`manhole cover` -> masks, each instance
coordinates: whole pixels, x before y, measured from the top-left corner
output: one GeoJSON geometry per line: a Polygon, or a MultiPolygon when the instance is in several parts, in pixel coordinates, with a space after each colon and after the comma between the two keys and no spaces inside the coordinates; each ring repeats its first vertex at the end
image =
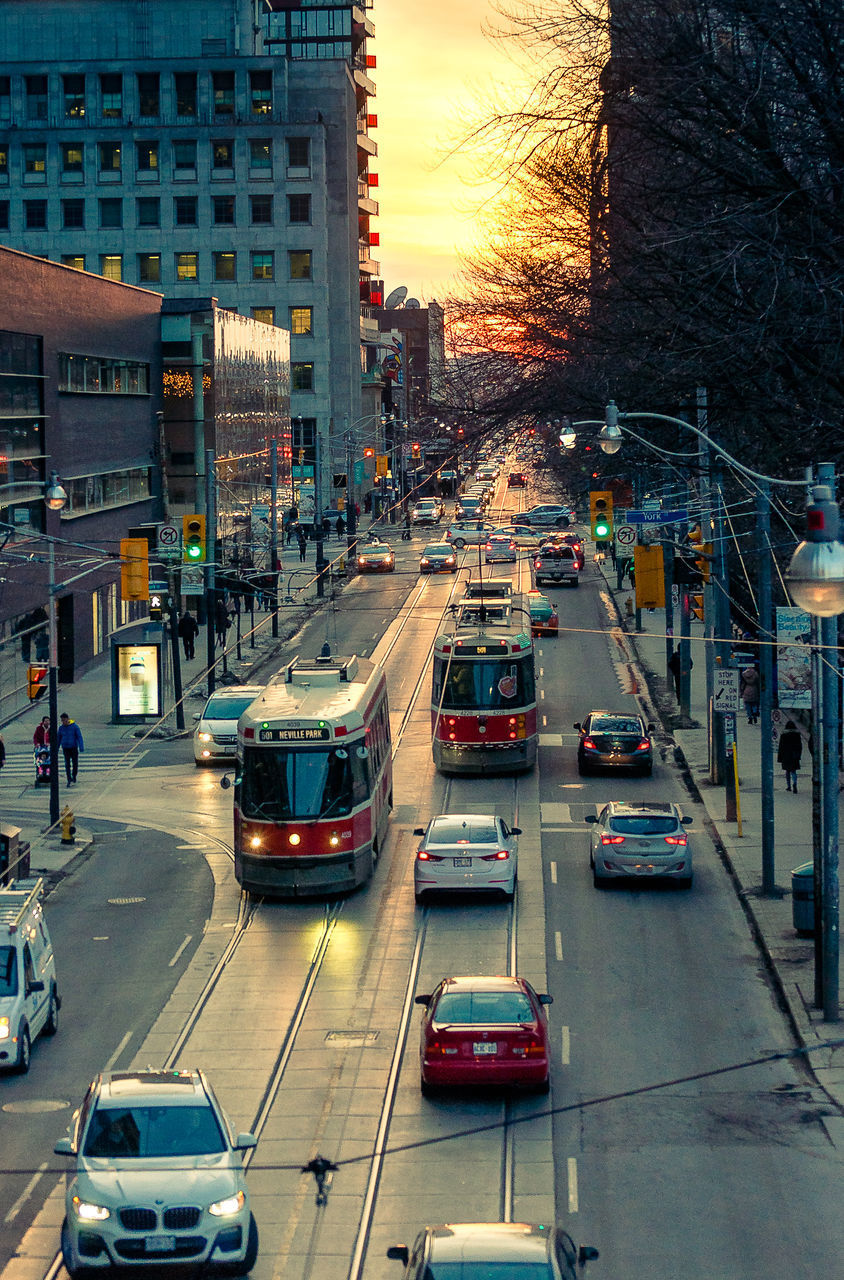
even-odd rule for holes
{"type": "Polygon", "coordinates": [[[354,1046],[364,1046],[373,1044],[377,1039],[379,1031],[353,1030],[345,1031],[331,1031],[325,1036],[326,1042],[334,1042],[347,1047],[354,1046]]]}
{"type": "Polygon", "coordinates": [[[47,1099],[41,1100],[33,1099],[7,1103],[2,1106],[2,1110],[10,1114],[34,1114],[54,1112],[68,1108],[71,1104],[65,1100],[53,1100],[47,1099]]]}
{"type": "Polygon", "coordinates": [[[146,897],[125,897],[121,898],[114,898],[107,900],[109,905],[132,905],[142,903],[146,901],[146,897]]]}

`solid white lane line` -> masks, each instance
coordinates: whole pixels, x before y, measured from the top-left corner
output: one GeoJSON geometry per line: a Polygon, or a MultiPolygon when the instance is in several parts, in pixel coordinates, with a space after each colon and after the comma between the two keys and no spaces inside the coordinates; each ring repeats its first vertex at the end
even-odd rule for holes
{"type": "Polygon", "coordinates": [[[189,944],[192,939],[192,935],[188,935],[184,939],[182,943],[177,950],[173,957],[169,962],[168,967],[172,967],[175,966],[183,952],[189,944]]]}
{"type": "Polygon", "coordinates": [[[561,961],[563,957],[562,948],[562,940],[560,931],[555,931],[554,940],[555,938],[555,946],[556,960],[561,961]]]}
{"type": "Polygon", "coordinates": [[[108,1071],[112,1069],[114,1064],[130,1041],[133,1033],[130,1031],[125,1034],[114,1052],[104,1065],[104,1070],[108,1071]]]}
{"type": "Polygon", "coordinates": [[[570,1030],[568,1026],[563,1026],[562,1031],[562,1036],[561,1059],[564,1066],[570,1065],[570,1030]]]}
{"type": "Polygon", "coordinates": [[[552,885],[557,883],[557,865],[556,861],[550,861],[550,873],[552,885]]]}
{"type": "Polygon", "coordinates": [[[40,1165],[38,1170],[30,1180],[19,1197],[10,1208],[4,1219],[4,1223],[8,1224],[13,1221],[39,1181],[49,1165],[45,1162],[40,1165]]]}
{"type": "Polygon", "coordinates": [[[568,1209],[570,1213],[576,1213],[579,1207],[578,1198],[577,1167],[577,1160],[573,1157],[569,1157],[567,1161],[568,1185],[568,1209]]]}

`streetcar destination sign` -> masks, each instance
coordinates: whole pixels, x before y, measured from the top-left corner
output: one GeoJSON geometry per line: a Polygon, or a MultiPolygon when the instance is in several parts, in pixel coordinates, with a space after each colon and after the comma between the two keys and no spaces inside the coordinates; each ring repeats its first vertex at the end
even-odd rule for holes
{"type": "Polygon", "coordinates": [[[259,741],[265,742],[331,740],[331,729],[327,727],[297,728],[285,728],[259,729],[259,741]]]}

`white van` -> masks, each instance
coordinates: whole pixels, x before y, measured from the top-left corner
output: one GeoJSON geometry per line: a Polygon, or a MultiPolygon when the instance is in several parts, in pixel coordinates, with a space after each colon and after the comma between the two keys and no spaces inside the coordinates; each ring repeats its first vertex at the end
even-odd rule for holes
{"type": "Polygon", "coordinates": [[[41,1032],[51,1036],[58,1030],[58,1013],[61,1002],[58,994],[53,951],[41,901],[43,884],[41,878],[18,881],[7,887],[0,887],[0,1068],[25,1073],[29,1070],[32,1043],[41,1032]]]}

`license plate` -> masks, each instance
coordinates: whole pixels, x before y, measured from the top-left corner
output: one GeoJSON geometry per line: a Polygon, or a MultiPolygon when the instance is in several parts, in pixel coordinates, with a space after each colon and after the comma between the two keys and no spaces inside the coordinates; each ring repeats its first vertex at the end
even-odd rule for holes
{"type": "Polygon", "coordinates": [[[473,1053],[476,1055],[494,1055],[497,1051],[497,1042],[475,1042],[473,1045],[473,1053]]]}
{"type": "Polygon", "coordinates": [[[154,1235],[146,1237],[145,1242],[145,1251],[148,1253],[159,1253],[172,1252],[175,1248],[175,1236],[154,1235]]]}
{"type": "Polygon", "coordinates": [[[472,863],[472,857],[455,857],[452,864],[456,867],[471,867],[472,863]]]}

